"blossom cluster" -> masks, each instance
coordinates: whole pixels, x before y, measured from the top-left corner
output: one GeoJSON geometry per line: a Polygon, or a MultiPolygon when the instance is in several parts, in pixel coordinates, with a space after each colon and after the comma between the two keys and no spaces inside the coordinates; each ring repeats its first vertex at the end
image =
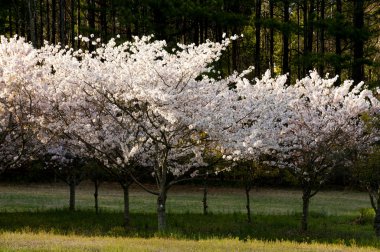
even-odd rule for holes
{"type": "MultiPolygon", "coordinates": [[[[349,81],[338,87],[333,86],[336,78],[323,78],[313,71],[306,77],[293,85],[287,85],[287,75],[272,77],[269,70],[262,77],[251,80],[247,77],[253,68],[222,78],[212,78],[213,65],[236,36],[223,39],[220,43],[208,41],[199,45],[180,45],[170,50],[165,41],[153,40],[152,35],[119,44],[113,38],[104,45],[95,39],[97,47],[93,52],[78,50],[48,44],[37,50],[20,38],[0,39],[0,160],[15,160],[26,149],[15,140],[27,128],[46,151],[63,150],[55,145],[61,141],[76,147],[69,151],[79,156],[95,158],[103,162],[105,166],[114,169],[129,169],[130,175],[137,166],[152,170],[159,180],[166,180],[165,174],[180,176],[195,174],[197,168],[205,165],[204,156],[205,148],[217,148],[228,161],[253,160],[265,156],[272,165],[288,168],[307,179],[312,171],[317,172],[333,167],[340,156],[346,156],[348,150],[367,150],[378,132],[369,132],[360,117],[379,113],[379,102],[370,90],[349,81]]],[[[80,37],[81,41],[90,42],[87,38],[80,37]]]]}

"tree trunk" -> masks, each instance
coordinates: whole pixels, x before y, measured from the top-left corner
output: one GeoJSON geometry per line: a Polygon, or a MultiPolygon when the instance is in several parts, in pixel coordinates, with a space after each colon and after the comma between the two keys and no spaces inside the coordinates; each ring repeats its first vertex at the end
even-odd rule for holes
{"type": "Polygon", "coordinates": [[[71,17],[70,18],[71,24],[70,31],[70,35],[71,47],[74,48],[75,48],[75,16],[75,1],[73,0],[71,0],[70,13],[71,17]]]}
{"type": "Polygon", "coordinates": [[[356,33],[353,39],[354,49],[354,54],[352,68],[352,78],[355,84],[359,83],[359,82],[364,80],[364,65],[363,61],[364,55],[364,43],[365,39],[364,39],[362,34],[364,26],[364,0],[355,0],[354,3],[354,15],[353,20],[354,26],[356,33]]]}
{"type": "MultiPolygon", "coordinates": [[[[288,30],[287,26],[283,32],[283,53],[282,70],[282,74],[286,74],[289,73],[290,75],[289,60],[289,28],[288,30]]],[[[284,21],[285,25],[288,25],[290,19],[289,10],[289,2],[290,1],[286,0],[284,2],[284,21]]],[[[290,76],[288,79],[288,83],[290,80],[290,76]]]]}
{"type": "Polygon", "coordinates": [[[75,195],[76,183],[75,178],[72,178],[69,182],[70,191],[69,208],[70,211],[75,211],[75,195]]]}
{"type": "Polygon", "coordinates": [[[374,225],[375,233],[377,237],[380,237],[380,201],[378,200],[377,204],[377,208],[375,212],[374,225]]]}
{"type": "Polygon", "coordinates": [[[251,223],[251,216],[250,199],[250,193],[251,187],[250,185],[246,185],[245,187],[246,201],[247,217],[247,222],[250,223],[251,223]]]}
{"type": "Polygon", "coordinates": [[[100,19],[101,33],[101,37],[102,41],[106,41],[108,37],[108,33],[107,18],[107,4],[106,0],[101,0],[100,3],[100,19]]]}
{"type": "MultiPolygon", "coordinates": [[[[77,2],[77,36],[79,37],[81,34],[81,1],[79,0],[77,2]]],[[[77,41],[77,46],[78,50],[80,47],[81,41],[79,38],[77,41]]]]}
{"type": "Polygon", "coordinates": [[[35,30],[35,17],[36,19],[35,12],[35,0],[28,0],[29,19],[29,27],[30,31],[31,41],[34,47],[38,46],[37,45],[37,40],[35,30]]]}
{"type": "Polygon", "coordinates": [[[66,39],[65,22],[65,16],[66,4],[66,0],[60,0],[59,11],[60,16],[60,20],[59,25],[60,23],[60,42],[63,47],[66,45],[66,39]]]}
{"type": "MultiPolygon", "coordinates": [[[[93,33],[95,32],[95,0],[87,0],[88,16],[88,23],[90,32],[93,33]]],[[[90,52],[94,51],[95,47],[95,46],[91,44],[93,43],[89,43],[89,50],[90,52]]]]}
{"type": "Polygon", "coordinates": [[[129,202],[129,189],[130,183],[126,183],[122,184],[122,185],[124,197],[124,226],[125,228],[129,228],[130,226],[130,219],[129,202]]]}
{"type": "Polygon", "coordinates": [[[111,11],[112,27],[112,36],[113,38],[116,37],[116,11],[115,4],[114,0],[112,0],[111,3],[111,11]]]}
{"type": "Polygon", "coordinates": [[[308,74],[307,58],[309,57],[308,44],[308,11],[307,13],[308,7],[308,0],[303,0],[302,13],[303,11],[303,71],[302,75],[304,76],[307,74],[308,74]]]}
{"type": "Polygon", "coordinates": [[[324,22],[325,18],[325,0],[321,0],[320,9],[320,22],[322,23],[320,27],[320,52],[322,60],[322,62],[320,62],[319,68],[319,72],[320,76],[324,76],[324,66],[325,48],[325,26],[324,22]]]}
{"type": "Polygon", "coordinates": [[[166,199],[167,195],[166,194],[166,190],[162,190],[159,194],[157,200],[157,208],[158,226],[158,231],[160,232],[165,230],[166,228],[166,213],[165,209],[166,205],[166,199]]]}
{"type": "Polygon", "coordinates": [[[308,223],[309,207],[310,200],[311,196],[311,192],[309,188],[305,187],[307,188],[303,188],[303,194],[302,198],[303,202],[303,207],[301,223],[301,230],[303,231],[307,231],[308,227],[308,223]]]}
{"type": "Polygon", "coordinates": [[[256,0],[256,4],[255,19],[255,39],[256,37],[255,46],[255,54],[254,58],[255,64],[255,76],[259,78],[261,74],[260,64],[261,58],[260,54],[261,34],[261,0],[256,0]]]}
{"type": "Polygon", "coordinates": [[[203,214],[206,215],[208,214],[208,210],[207,197],[208,192],[207,183],[207,176],[206,176],[203,181],[204,182],[203,186],[204,184],[203,191],[203,201],[202,199],[203,205],[203,214]]]}
{"type": "Polygon", "coordinates": [[[52,28],[51,41],[54,45],[56,42],[56,0],[52,0],[52,24],[51,26],[52,28]]]}
{"type": "Polygon", "coordinates": [[[98,196],[99,182],[96,178],[94,181],[95,190],[94,194],[95,206],[95,211],[97,215],[99,212],[98,196]]]}
{"type": "MultiPolygon", "coordinates": [[[[273,23],[270,27],[269,44],[269,52],[270,70],[273,75],[274,73],[274,30],[273,23]]],[[[269,4],[270,20],[273,21],[274,21],[274,0],[269,0],[269,4]]]]}
{"type": "Polygon", "coordinates": [[[46,35],[46,39],[49,43],[50,41],[50,35],[51,37],[50,30],[50,25],[51,27],[50,20],[50,7],[49,0],[47,0],[46,3],[46,28],[47,26],[46,35]]]}
{"type": "Polygon", "coordinates": [[[12,10],[12,5],[10,5],[8,10],[9,12],[8,16],[9,30],[10,37],[13,37],[13,26],[12,15],[13,17],[12,10]]]}
{"type": "MultiPolygon", "coordinates": [[[[335,52],[339,59],[340,60],[342,54],[341,41],[341,35],[339,30],[336,31],[335,42],[335,52]]],[[[341,24],[342,14],[342,0],[338,0],[336,1],[337,19],[336,21],[337,23],[339,19],[339,24],[341,24]]],[[[341,82],[341,62],[338,62],[335,66],[335,74],[338,75],[338,78],[336,82],[335,83],[336,86],[339,86],[341,82]]]]}

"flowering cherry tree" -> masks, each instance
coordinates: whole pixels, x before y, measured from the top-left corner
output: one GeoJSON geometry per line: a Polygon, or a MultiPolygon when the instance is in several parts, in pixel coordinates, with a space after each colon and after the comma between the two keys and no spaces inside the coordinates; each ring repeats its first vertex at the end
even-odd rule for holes
{"type": "Polygon", "coordinates": [[[127,178],[140,184],[135,175],[136,168],[144,168],[152,173],[157,182],[157,191],[145,189],[157,196],[157,208],[159,229],[164,229],[166,224],[165,207],[168,189],[177,182],[195,175],[196,167],[204,165],[202,155],[206,136],[201,124],[194,123],[202,120],[203,113],[198,113],[222,90],[228,90],[227,83],[239,76],[219,81],[217,86],[216,81],[201,75],[209,71],[210,64],[219,58],[222,52],[230,42],[229,38],[220,43],[207,42],[199,46],[189,45],[178,45],[178,49],[168,52],[164,41],[151,41],[151,37],[144,37],[118,45],[111,39],[107,45],[102,45],[93,53],[62,49],[48,45],[40,50],[40,57],[45,67],[52,70],[47,81],[40,88],[45,111],[40,121],[40,125],[52,134],[62,133],[69,137],[74,138],[87,150],[87,155],[93,155],[113,171],[124,170],[127,178]]]}
{"type": "Polygon", "coordinates": [[[312,197],[317,194],[321,187],[326,182],[334,167],[351,164],[351,152],[367,152],[373,140],[373,133],[367,131],[365,124],[361,117],[365,115],[372,115],[379,112],[379,102],[369,90],[363,88],[363,83],[354,86],[352,81],[345,81],[342,86],[334,87],[337,77],[330,79],[320,77],[314,70],[309,76],[299,81],[293,86],[287,87],[287,91],[294,97],[288,105],[289,114],[286,120],[281,120],[282,128],[278,138],[278,145],[276,149],[276,165],[288,169],[298,180],[302,188],[302,195],[303,207],[301,225],[302,230],[307,231],[309,202],[312,197]]]}
{"type": "Polygon", "coordinates": [[[21,38],[19,39],[15,37],[8,39],[2,36],[0,38],[0,172],[8,168],[18,165],[32,156],[39,146],[35,136],[35,131],[32,126],[33,118],[36,112],[38,101],[33,90],[36,83],[40,82],[43,75],[36,67],[38,61],[36,52],[33,47],[21,38]]]}

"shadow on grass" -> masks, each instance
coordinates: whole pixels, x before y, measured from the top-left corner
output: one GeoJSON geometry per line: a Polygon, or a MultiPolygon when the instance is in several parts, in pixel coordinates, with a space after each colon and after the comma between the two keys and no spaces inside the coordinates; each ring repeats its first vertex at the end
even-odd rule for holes
{"type": "Polygon", "coordinates": [[[0,231],[37,232],[41,231],[57,234],[73,234],[85,236],[108,236],[149,237],[158,236],[185,239],[230,238],[238,238],[242,240],[256,239],[261,240],[287,240],[301,242],[316,242],[364,246],[380,247],[380,241],[375,236],[371,223],[357,224],[354,217],[328,216],[321,214],[311,213],[310,220],[310,227],[308,232],[300,232],[299,227],[300,215],[254,215],[251,224],[247,223],[245,214],[210,214],[206,216],[201,214],[188,213],[182,214],[168,214],[168,227],[165,233],[157,233],[157,222],[155,214],[131,213],[131,227],[126,230],[122,227],[123,214],[118,212],[102,212],[97,215],[92,210],[82,210],[73,212],[58,209],[45,211],[31,212],[0,212],[0,231]]]}

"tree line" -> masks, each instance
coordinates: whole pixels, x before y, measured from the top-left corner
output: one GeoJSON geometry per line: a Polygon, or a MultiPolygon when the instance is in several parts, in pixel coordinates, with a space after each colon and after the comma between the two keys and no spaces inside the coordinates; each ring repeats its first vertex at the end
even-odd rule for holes
{"type": "MultiPolygon", "coordinates": [[[[339,76],[343,79],[352,79],[356,82],[364,80],[371,86],[379,86],[380,70],[378,57],[380,52],[379,37],[380,27],[378,21],[380,17],[380,5],[374,0],[359,0],[355,1],[343,0],[256,0],[252,1],[244,0],[229,1],[223,0],[84,0],[5,0],[0,2],[0,33],[10,36],[17,34],[26,38],[38,47],[42,46],[45,40],[54,44],[58,42],[65,46],[76,48],[83,47],[75,37],[93,34],[105,41],[119,34],[125,40],[131,40],[133,36],[154,34],[157,39],[165,39],[170,47],[179,42],[186,44],[192,43],[201,44],[207,40],[220,41],[223,35],[244,34],[245,38],[232,43],[219,66],[222,73],[228,74],[236,70],[241,70],[251,65],[255,66],[255,76],[261,76],[266,69],[271,69],[272,74],[289,74],[292,80],[304,78],[310,70],[317,69],[321,75],[328,73],[339,76]]],[[[94,50],[93,45],[89,44],[87,49],[94,50]]],[[[339,78],[337,85],[341,83],[339,78]]]]}

